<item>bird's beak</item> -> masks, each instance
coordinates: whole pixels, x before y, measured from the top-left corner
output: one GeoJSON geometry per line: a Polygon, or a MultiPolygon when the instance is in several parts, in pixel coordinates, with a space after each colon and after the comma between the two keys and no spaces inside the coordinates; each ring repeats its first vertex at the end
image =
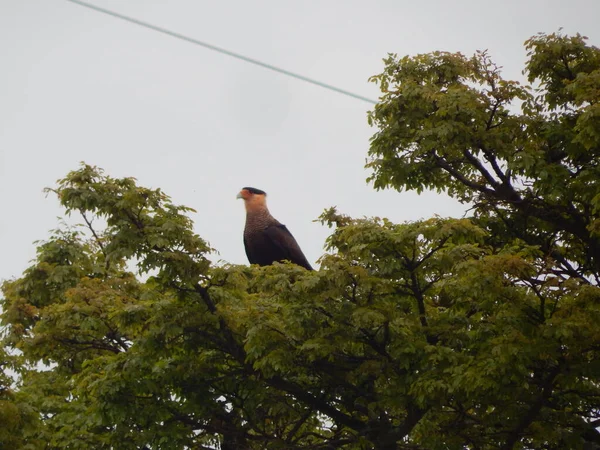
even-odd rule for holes
{"type": "Polygon", "coordinates": [[[236,197],[236,199],[243,199],[242,193],[240,192],[239,192],[236,197]]]}

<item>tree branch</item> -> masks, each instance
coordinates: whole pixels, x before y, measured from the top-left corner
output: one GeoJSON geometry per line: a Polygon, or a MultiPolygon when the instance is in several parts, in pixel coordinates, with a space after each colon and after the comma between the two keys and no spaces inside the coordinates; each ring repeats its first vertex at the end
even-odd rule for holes
{"type": "Polygon", "coordinates": [[[485,193],[489,195],[494,195],[495,191],[483,185],[474,182],[468,179],[443,158],[438,155],[433,150],[432,155],[437,165],[441,168],[445,170],[451,175],[458,181],[466,186],[471,188],[479,192],[485,193]]]}
{"type": "Polygon", "coordinates": [[[92,221],[89,220],[86,215],[84,210],[80,208],[79,210],[85,222],[88,229],[90,230],[104,257],[105,265],[105,270],[108,271],[110,267],[108,256],[104,245],[102,241],[96,232],[92,225],[92,221]]]}
{"type": "Polygon", "coordinates": [[[536,401],[532,403],[530,407],[518,423],[516,427],[510,432],[504,444],[501,448],[501,450],[512,450],[517,441],[522,438],[523,433],[536,419],[541,410],[552,394],[553,384],[556,377],[560,372],[561,367],[560,364],[552,369],[545,380],[542,384],[542,391],[536,401]]]}
{"type": "Polygon", "coordinates": [[[294,427],[290,431],[286,440],[289,443],[293,443],[297,442],[300,437],[294,440],[294,437],[300,429],[305,422],[310,418],[314,411],[312,408],[308,408],[307,410],[294,425],[294,427]]]}
{"type": "Polygon", "coordinates": [[[345,426],[358,431],[364,428],[364,423],[360,420],[354,418],[340,411],[323,400],[312,395],[305,389],[278,376],[274,376],[266,379],[267,383],[274,387],[289,393],[301,401],[302,401],[318,410],[332,419],[337,423],[343,424],[345,426]]]}
{"type": "Polygon", "coordinates": [[[480,173],[494,188],[497,188],[500,184],[489,172],[483,165],[480,160],[466,149],[463,150],[463,154],[467,159],[480,173]]]}

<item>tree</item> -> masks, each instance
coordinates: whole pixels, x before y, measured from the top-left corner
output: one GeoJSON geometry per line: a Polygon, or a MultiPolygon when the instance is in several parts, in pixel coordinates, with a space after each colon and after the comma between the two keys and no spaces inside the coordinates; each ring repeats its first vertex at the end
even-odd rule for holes
{"type": "Polygon", "coordinates": [[[25,448],[27,439],[33,448],[40,446],[42,442],[37,439],[33,434],[39,427],[39,419],[26,398],[14,389],[15,379],[14,381],[15,369],[19,370],[19,365],[16,357],[10,355],[2,348],[0,348],[0,366],[2,370],[0,373],[0,445],[4,448],[25,448]]]}
{"type": "Polygon", "coordinates": [[[462,219],[435,218],[397,225],[385,219],[352,219],[332,209],[324,212],[320,220],[333,228],[319,271],[310,272],[291,264],[256,267],[211,264],[211,246],[193,232],[188,208],[176,205],[161,191],[139,187],[132,178],[115,179],[88,165],[68,174],[53,190],[68,213],[80,215],[83,226],[57,230],[38,247],[37,261],[19,278],[3,283],[4,344],[20,361],[19,403],[31,413],[30,426],[14,437],[21,448],[221,449],[392,449],[593,448],[598,445],[600,346],[598,170],[600,50],[586,45],[584,37],[537,35],[526,43],[531,52],[526,71],[538,90],[503,80],[485,52],[468,59],[459,54],[437,53],[407,58],[388,57],[384,73],[374,78],[382,87],[383,97],[369,117],[378,130],[372,141],[369,164],[375,188],[439,189],[473,205],[473,217],[462,219]]]}

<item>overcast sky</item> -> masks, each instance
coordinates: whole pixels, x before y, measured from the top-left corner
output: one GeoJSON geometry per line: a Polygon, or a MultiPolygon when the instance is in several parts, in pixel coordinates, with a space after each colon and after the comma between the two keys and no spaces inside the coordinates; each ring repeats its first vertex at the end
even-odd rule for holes
{"type": "MultiPolygon", "coordinates": [[[[372,130],[365,119],[369,104],[228,57],[62,0],[0,0],[0,280],[18,276],[35,254],[34,240],[46,238],[62,213],[55,198],[41,192],[83,161],[104,168],[111,177],[135,176],[145,186],[163,189],[176,203],[194,207],[195,230],[221,252],[212,259],[247,264],[241,237],[245,215],[242,202],[234,199],[241,186],[253,186],[267,191],[271,213],[290,228],[312,263],[322,254],[324,240],[330,231],[313,221],[325,208],[337,205],[340,211],[355,216],[386,216],[397,222],[433,216],[461,216],[464,208],[449,198],[432,194],[376,192],[366,182],[365,159],[372,130]]],[[[244,1],[156,0],[90,0],[91,3],[339,87],[377,100],[378,90],[366,80],[383,69],[381,60],[389,53],[413,55],[438,50],[471,52],[487,48],[496,62],[504,67],[504,77],[520,80],[525,54],[522,42],[537,32],[579,32],[590,37],[590,44],[600,45],[600,0],[411,1],[283,0],[244,1]]]]}

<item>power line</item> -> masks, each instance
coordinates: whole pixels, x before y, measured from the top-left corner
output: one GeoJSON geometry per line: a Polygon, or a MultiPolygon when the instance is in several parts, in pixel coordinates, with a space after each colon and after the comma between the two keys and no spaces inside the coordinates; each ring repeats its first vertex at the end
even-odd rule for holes
{"type": "Polygon", "coordinates": [[[66,0],[68,1],[128,22],[189,42],[243,61],[304,81],[332,91],[346,95],[375,105],[377,102],[371,99],[345,90],[286,70],[272,65],[213,45],[163,28],[93,5],[77,0],[66,0]]]}

